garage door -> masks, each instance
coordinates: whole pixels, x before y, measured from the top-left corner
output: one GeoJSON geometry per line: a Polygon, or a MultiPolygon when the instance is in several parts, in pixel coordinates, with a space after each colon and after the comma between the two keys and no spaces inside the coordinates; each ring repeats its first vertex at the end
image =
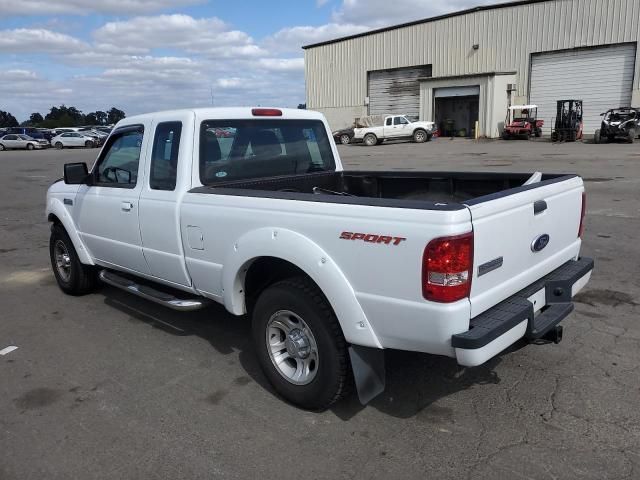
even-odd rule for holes
{"type": "Polygon", "coordinates": [[[611,46],[532,55],[530,102],[539,106],[539,117],[545,120],[545,135],[549,134],[555,120],[556,112],[556,101],[563,99],[582,99],[584,103],[584,128],[586,134],[593,134],[601,122],[600,114],[608,109],[623,106],[630,106],[635,62],[635,44],[611,46]]]}
{"type": "Polygon", "coordinates": [[[423,66],[390,70],[370,71],[368,75],[369,109],[369,115],[386,114],[406,114],[417,118],[419,114],[420,92],[420,85],[418,79],[431,76],[431,66],[423,66]]]}

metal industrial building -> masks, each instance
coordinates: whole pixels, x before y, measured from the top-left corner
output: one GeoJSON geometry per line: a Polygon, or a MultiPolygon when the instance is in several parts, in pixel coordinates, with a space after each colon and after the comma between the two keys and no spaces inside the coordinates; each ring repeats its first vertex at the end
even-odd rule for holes
{"type": "Polygon", "coordinates": [[[436,122],[441,129],[452,129],[457,134],[473,135],[475,122],[479,121],[479,136],[498,137],[504,124],[508,104],[539,104],[539,116],[545,120],[545,134],[549,133],[556,115],[556,101],[562,99],[583,99],[584,105],[585,133],[593,133],[600,123],[600,113],[611,107],[630,106],[640,107],[640,59],[637,46],[640,35],[640,0],[526,0],[480,7],[324,42],[304,47],[307,108],[324,112],[333,129],[351,125],[356,117],[371,114],[391,113],[411,115],[436,122]]]}

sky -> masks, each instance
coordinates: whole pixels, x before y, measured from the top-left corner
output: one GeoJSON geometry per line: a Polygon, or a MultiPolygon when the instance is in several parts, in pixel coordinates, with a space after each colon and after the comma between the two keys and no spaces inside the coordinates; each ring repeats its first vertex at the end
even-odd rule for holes
{"type": "Polygon", "coordinates": [[[74,106],[85,113],[117,107],[129,114],[188,107],[265,105],[295,107],[305,101],[303,45],[491,3],[496,0],[135,0],[0,0],[0,110],[9,111],[22,122],[33,112],[46,114],[53,105],[74,106]]]}

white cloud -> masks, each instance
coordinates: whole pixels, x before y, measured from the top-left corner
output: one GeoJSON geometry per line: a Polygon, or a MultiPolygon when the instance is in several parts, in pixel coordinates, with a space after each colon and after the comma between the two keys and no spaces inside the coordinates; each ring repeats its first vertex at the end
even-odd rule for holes
{"type": "Polygon", "coordinates": [[[461,10],[481,5],[500,3],[495,0],[408,0],[398,1],[378,0],[343,0],[342,5],[332,14],[333,21],[339,24],[346,24],[355,23],[374,28],[388,26],[400,23],[414,21],[461,10]]]}
{"type": "Polygon", "coordinates": [[[7,16],[15,16],[58,14],[83,15],[91,13],[103,13],[121,15],[146,13],[195,4],[203,3],[203,0],[101,0],[97,1],[81,0],[0,0],[0,15],[7,16]]]}
{"type": "Polygon", "coordinates": [[[107,23],[93,33],[99,49],[116,52],[130,52],[134,51],[142,53],[161,48],[167,48],[214,57],[258,56],[266,53],[256,45],[251,37],[244,32],[229,29],[225,22],[216,17],[196,19],[191,16],[180,14],[136,17],[127,20],[107,23]]]}
{"type": "Polygon", "coordinates": [[[22,29],[4,30],[0,32],[0,52],[21,53],[55,53],[72,52],[86,49],[88,45],[74,37],[44,29],[22,29]]]}
{"type": "Polygon", "coordinates": [[[297,26],[280,30],[265,40],[265,45],[272,50],[284,52],[300,52],[303,46],[350,35],[363,32],[370,29],[367,26],[349,23],[345,24],[333,23],[317,26],[297,26]]]}
{"type": "Polygon", "coordinates": [[[258,64],[263,68],[267,70],[274,71],[289,72],[304,71],[304,59],[301,57],[297,58],[263,58],[259,60],[258,64]]]}

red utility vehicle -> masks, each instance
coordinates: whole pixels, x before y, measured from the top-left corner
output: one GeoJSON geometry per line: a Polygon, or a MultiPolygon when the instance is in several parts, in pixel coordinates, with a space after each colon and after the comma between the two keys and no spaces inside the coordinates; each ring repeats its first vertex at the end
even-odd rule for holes
{"type": "Polygon", "coordinates": [[[539,138],[542,134],[542,128],[545,121],[537,119],[537,111],[538,107],[535,105],[513,105],[508,107],[507,116],[502,136],[506,140],[516,138],[520,138],[529,139],[532,135],[539,138]]]}

